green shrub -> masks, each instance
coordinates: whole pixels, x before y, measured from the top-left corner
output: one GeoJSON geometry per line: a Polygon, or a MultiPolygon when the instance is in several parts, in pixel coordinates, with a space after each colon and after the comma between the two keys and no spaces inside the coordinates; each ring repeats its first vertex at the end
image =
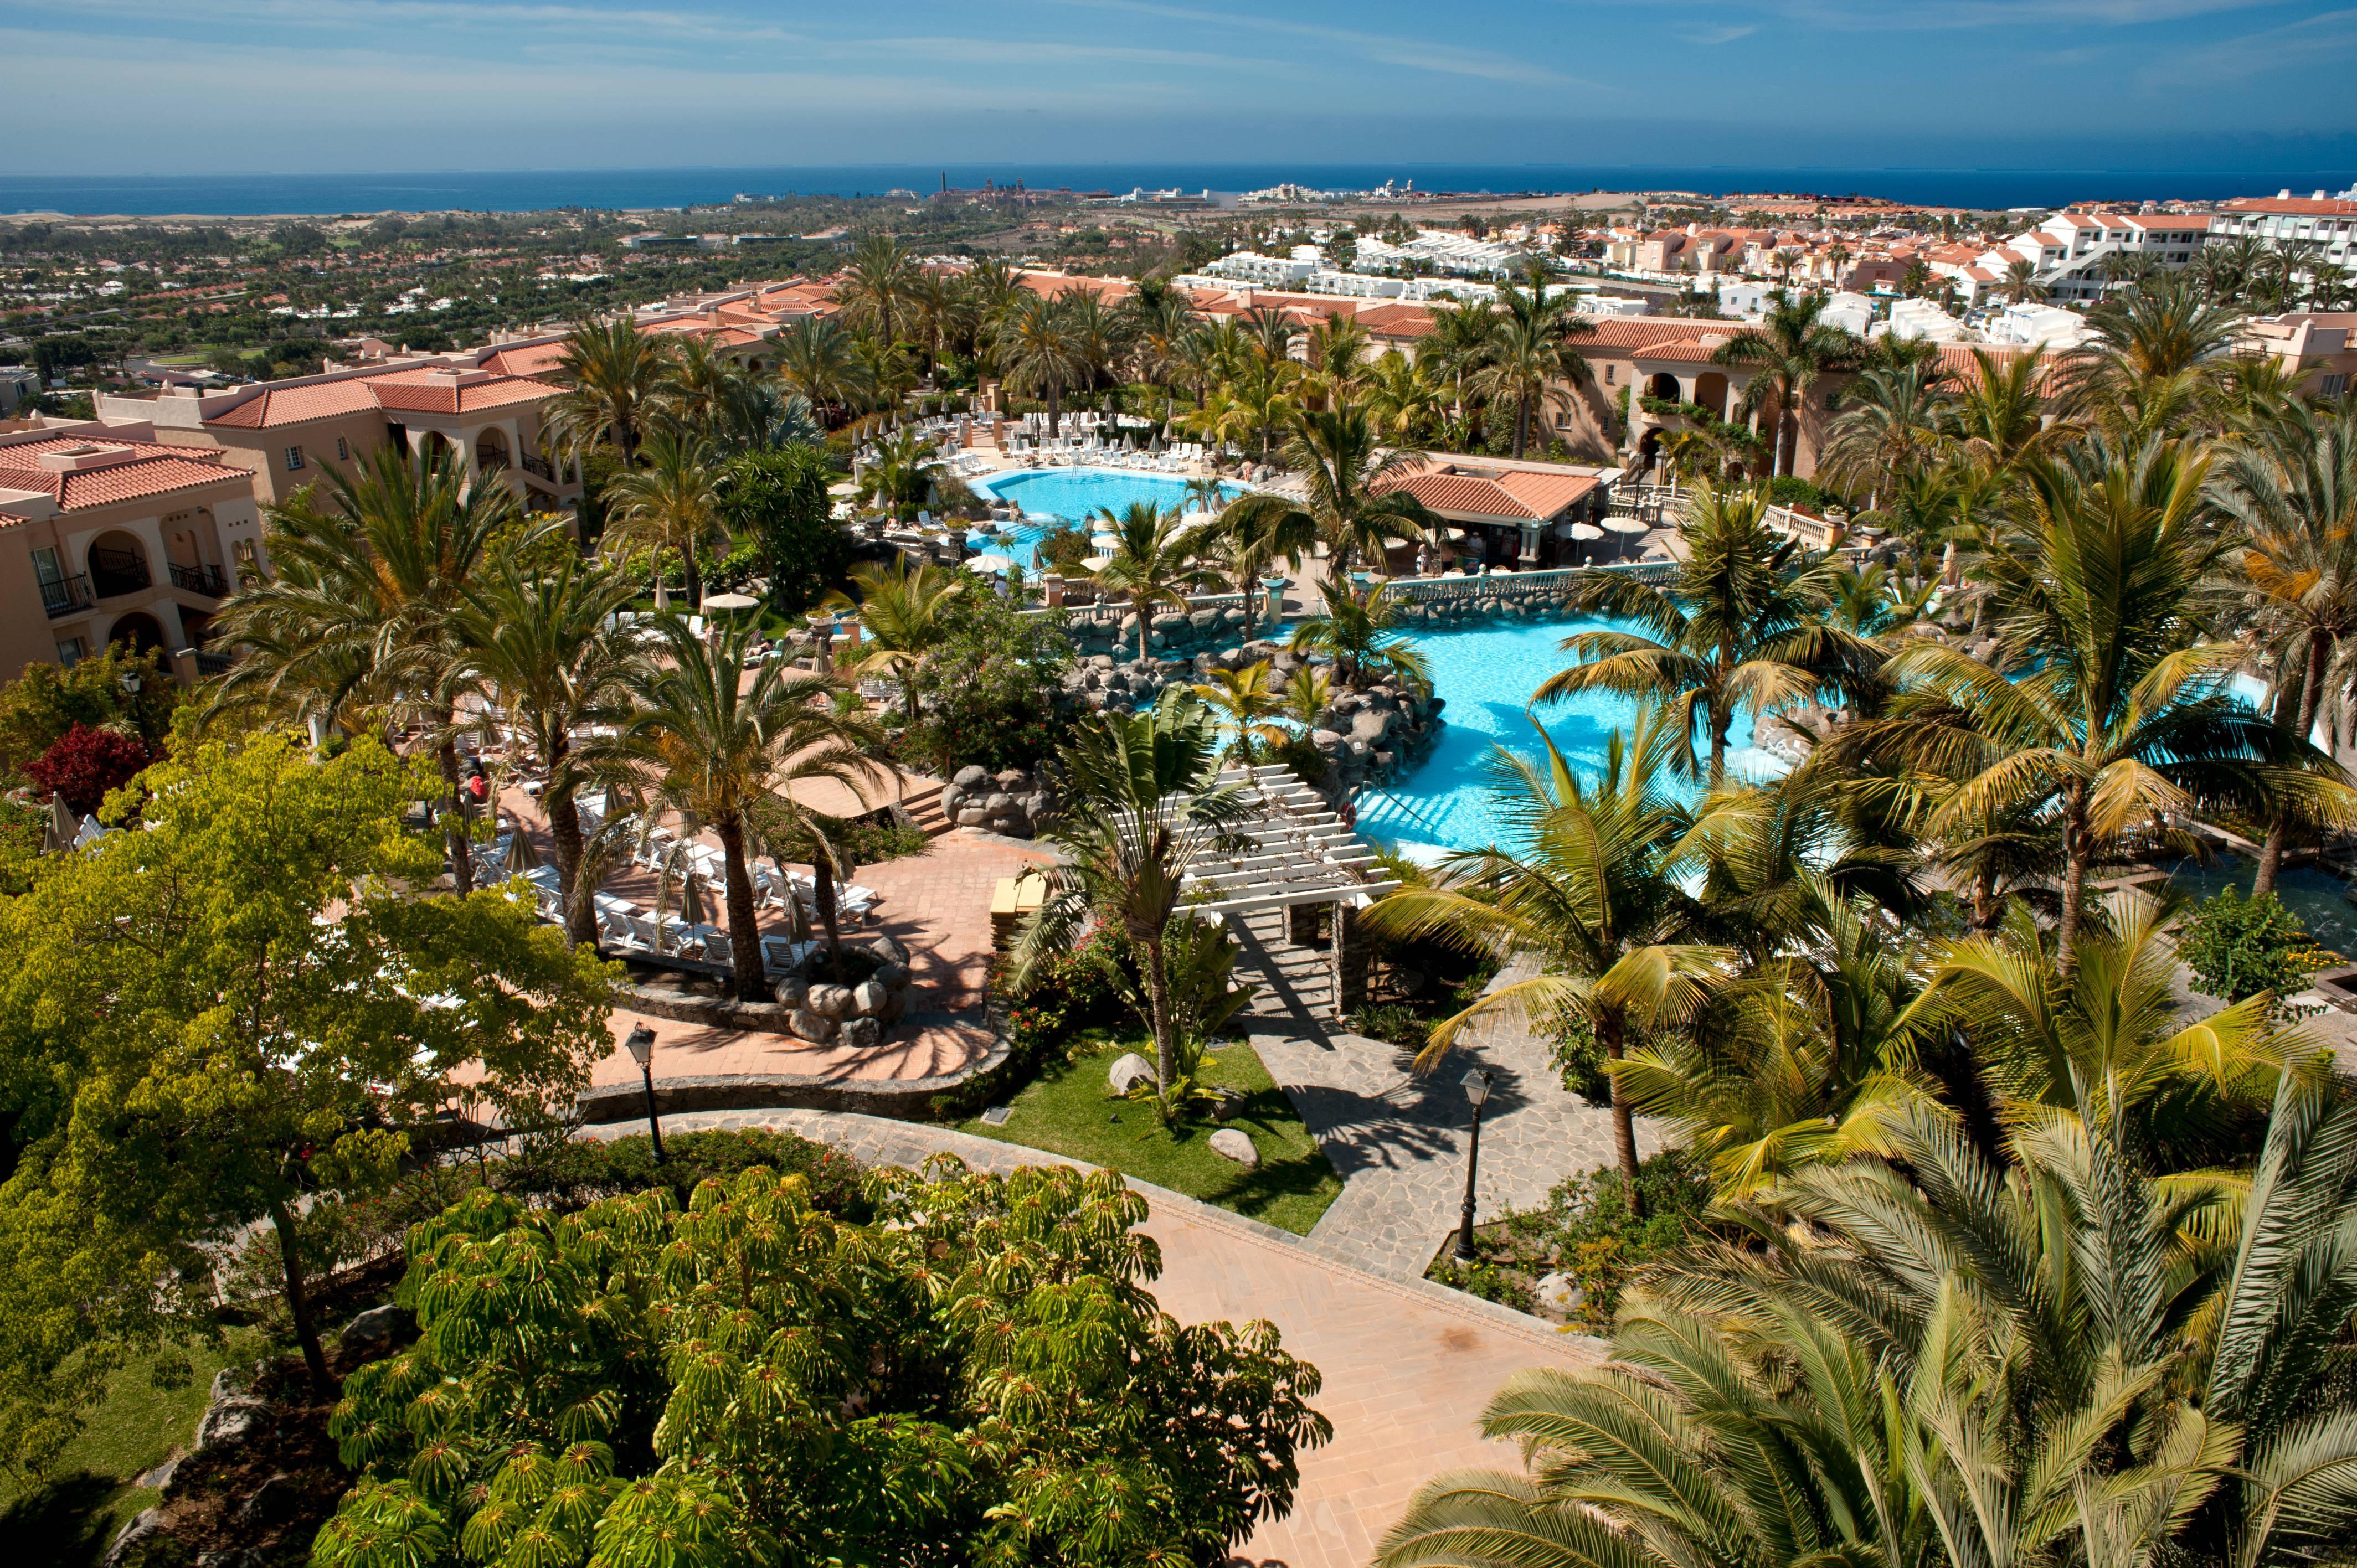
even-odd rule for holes
{"type": "Polygon", "coordinates": [[[1553,1062],[1558,1070],[1566,1090],[1577,1094],[1591,1106],[1604,1107],[1610,1103],[1609,1078],[1605,1067],[1608,1058],[1586,1014],[1565,1014],[1549,1031],[1553,1050],[1553,1062]]]}
{"type": "Polygon", "coordinates": [[[732,532],[750,542],[760,572],[770,579],[769,602],[777,612],[790,614],[807,607],[842,580],[851,560],[851,546],[844,529],[834,521],[828,488],[833,476],[825,449],[798,443],[780,449],[746,453],[729,461],[723,514],[732,532]]]}
{"type": "Polygon", "coordinates": [[[2307,956],[2314,947],[2299,919],[2271,892],[2244,900],[2230,886],[2201,905],[2186,925],[2179,943],[2179,953],[2194,975],[2193,989],[2233,1004],[2268,991],[2284,997],[2304,987],[2316,964],[2307,956]]]}
{"type": "Polygon", "coordinates": [[[1585,1294],[1577,1320],[1598,1327],[1610,1324],[1624,1287],[1645,1267],[1697,1237],[1713,1195],[1706,1163],[1687,1150],[1668,1148],[1641,1162],[1637,1187],[1645,1211],[1641,1217],[1631,1210],[1628,1182],[1617,1166],[1602,1168],[1558,1183],[1538,1208],[1511,1213],[1480,1234],[1492,1265],[1535,1278],[1552,1271],[1568,1274],[1585,1294]]]}
{"type": "Polygon", "coordinates": [[[493,1185],[500,1190],[550,1202],[560,1208],[577,1208],[611,1195],[665,1188],[686,1193],[706,1179],[726,1179],[756,1165],[807,1178],[812,1205],[823,1212],[860,1220],[870,1213],[858,1162],[829,1145],[791,1133],[758,1130],[717,1130],[676,1133],[665,1137],[665,1162],[656,1164],[650,1137],[637,1134],[608,1140],[570,1140],[533,1149],[523,1156],[493,1167],[493,1185]]]}
{"type": "Polygon", "coordinates": [[[1777,505],[1790,508],[1796,507],[1821,516],[1829,506],[1838,504],[1837,498],[1813,482],[1792,475],[1782,475],[1771,480],[1769,487],[1770,500],[1777,505]]]}
{"type": "Polygon", "coordinates": [[[1054,616],[1024,617],[996,593],[961,593],[947,613],[947,632],[927,655],[914,680],[922,715],[902,738],[909,760],[939,775],[975,763],[993,770],[1032,768],[1053,751],[1061,675],[1073,660],[1071,649],[1054,616]]]}

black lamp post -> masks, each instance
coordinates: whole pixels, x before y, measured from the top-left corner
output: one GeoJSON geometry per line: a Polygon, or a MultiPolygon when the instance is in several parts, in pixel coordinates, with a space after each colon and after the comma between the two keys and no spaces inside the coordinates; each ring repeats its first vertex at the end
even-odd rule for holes
{"type": "Polygon", "coordinates": [[[1479,1139],[1482,1109],[1491,1092],[1492,1075],[1489,1069],[1469,1070],[1462,1079],[1472,1111],[1468,1169],[1460,1227],[1453,1252],[1457,1260],[1470,1263],[1477,1256],[1474,1240],[1475,1193],[1479,1155],[1479,1139]]]}
{"type": "Polygon", "coordinates": [[[654,1156],[658,1164],[665,1160],[651,1079],[651,1056],[656,1037],[651,1028],[640,1021],[625,1040],[626,1047],[642,1070],[646,1104],[654,1156]]]}

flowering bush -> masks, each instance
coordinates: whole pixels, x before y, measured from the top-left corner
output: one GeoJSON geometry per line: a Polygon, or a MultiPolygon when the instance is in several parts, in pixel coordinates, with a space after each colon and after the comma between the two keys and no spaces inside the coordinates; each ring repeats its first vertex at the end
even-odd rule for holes
{"type": "Polygon", "coordinates": [[[26,768],[27,775],[39,789],[56,791],[71,810],[79,813],[94,812],[109,792],[127,783],[155,759],[139,738],[111,729],[93,728],[77,722],[26,768]]]}

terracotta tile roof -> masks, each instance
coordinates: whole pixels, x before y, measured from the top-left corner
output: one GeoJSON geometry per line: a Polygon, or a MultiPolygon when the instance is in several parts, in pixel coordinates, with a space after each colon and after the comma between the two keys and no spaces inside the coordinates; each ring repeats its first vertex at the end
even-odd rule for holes
{"type": "Polygon", "coordinates": [[[1431,310],[1422,306],[1394,303],[1359,308],[1355,317],[1372,336],[1397,338],[1418,338],[1431,334],[1437,328],[1431,310]]]}
{"type": "Polygon", "coordinates": [[[542,400],[559,390],[549,382],[493,371],[490,379],[459,385],[456,377],[428,368],[382,371],[342,380],[292,386],[264,385],[256,394],[212,417],[206,424],[231,428],[276,428],[382,409],[453,413],[542,400]]]}
{"type": "Polygon", "coordinates": [[[547,343],[499,349],[483,361],[483,368],[502,375],[527,376],[547,372],[559,367],[565,359],[565,345],[561,342],[547,343]]]}
{"type": "Polygon", "coordinates": [[[38,492],[50,496],[61,510],[70,512],[231,480],[251,484],[251,473],[203,449],[151,443],[89,439],[77,436],[59,436],[0,447],[0,489],[38,492]],[[74,454],[93,447],[101,466],[75,468],[44,466],[43,454],[74,454]]]}
{"type": "Polygon", "coordinates": [[[1700,332],[1715,327],[1732,332],[1741,328],[1742,323],[1690,318],[1613,317],[1592,318],[1596,331],[1572,340],[1583,353],[1595,349],[1635,349],[1695,337],[1700,332]]]}
{"type": "Polygon", "coordinates": [[[495,378],[468,383],[431,371],[409,371],[370,379],[381,406],[405,411],[457,413],[543,401],[559,391],[551,383],[527,378],[495,378]]]}
{"type": "Polygon", "coordinates": [[[2341,217],[2357,216],[2357,201],[2330,199],[2242,198],[2229,200],[2222,204],[2225,210],[2246,213],[2330,216],[2341,217]]]}
{"type": "Polygon", "coordinates": [[[259,393],[209,419],[208,424],[235,428],[272,428],[370,411],[380,407],[366,380],[352,379],[338,381],[284,387],[264,386],[259,393]]]}
{"type": "Polygon", "coordinates": [[[1374,486],[1378,491],[1405,490],[1436,511],[1518,521],[1537,521],[1552,518],[1592,491],[1598,483],[1595,476],[1507,470],[1488,478],[1451,470],[1389,476],[1374,486]]]}
{"type": "Polygon", "coordinates": [[[1698,338],[1684,338],[1638,348],[1631,358],[1658,360],[1699,364],[1711,362],[1715,354],[1730,338],[1732,334],[1719,334],[1698,338]]]}

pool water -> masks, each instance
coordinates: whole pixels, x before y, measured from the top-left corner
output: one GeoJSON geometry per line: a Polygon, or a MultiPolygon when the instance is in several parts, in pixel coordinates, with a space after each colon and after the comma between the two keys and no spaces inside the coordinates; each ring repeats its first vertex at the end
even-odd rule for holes
{"type": "MultiPolygon", "coordinates": [[[[974,490],[1017,504],[1024,514],[1024,521],[996,537],[996,549],[1028,570],[1038,564],[1036,544],[1058,525],[1081,525],[1104,507],[1118,514],[1135,502],[1184,510],[1189,505],[1187,480],[1174,477],[1102,468],[1055,468],[1009,471],[973,481],[974,490]]],[[[1244,493],[1241,487],[1222,486],[1223,499],[1244,493]]]]}
{"type": "MultiPolygon", "coordinates": [[[[2292,866],[2279,870],[2276,891],[2280,901],[2300,922],[2318,945],[2347,957],[2357,956],[2357,908],[2343,897],[2348,886],[2339,878],[2313,866],[2292,866]]],[[[2205,901],[2230,886],[2247,898],[2255,881],[2256,861],[2247,856],[2220,854],[2205,865],[2189,861],[2177,863],[2169,877],[2176,890],[2195,901],[2205,901]]]]}
{"type": "MultiPolygon", "coordinates": [[[[1537,625],[1505,625],[1409,636],[1430,661],[1436,692],[1446,700],[1441,735],[1426,758],[1405,779],[1368,789],[1359,800],[1359,824],[1365,832],[1406,847],[1475,849],[1503,843],[1505,830],[1493,810],[1493,790],[1482,766],[1498,745],[1536,759],[1544,754],[1525,714],[1531,694],[1544,679],[1573,661],[1557,647],[1563,638],[1582,631],[1615,628],[1615,623],[1598,618],[1569,618],[1537,625]]],[[[1632,699],[1593,692],[1532,710],[1584,781],[1599,776],[1611,734],[1628,729],[1638,703],[1632,699]]],[[[1750,715],[1738,710],[1729,732],[1728,771],[1734,779],[1765,779],[1787,770],[1785,759],[1754,747],[1750,715]]],[[[1700,782],[1681,788],[1687,795],[1700,795],[1700,782]]],[[[1706,766],[1706,738],[1698,744],[1706,766]]]]}

